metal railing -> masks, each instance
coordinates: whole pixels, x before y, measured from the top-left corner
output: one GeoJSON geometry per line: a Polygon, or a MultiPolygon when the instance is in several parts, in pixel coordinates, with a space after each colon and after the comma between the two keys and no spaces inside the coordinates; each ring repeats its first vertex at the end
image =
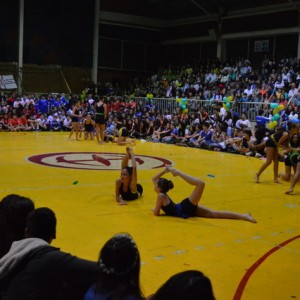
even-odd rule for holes
{"type": "MultiPolygon", "coordinates": [[[[230,101],[230,108],[226,108],[233,113],[237,113],[239,115],[244,112],[246,113],[250,122],[254,122],[259,110],[262,109],[268,112],[272,108],[271,103],[259,102],[244,102],[230,101]]],[[[163,113],[167,111],[171,114],[176,112],[180,107],[180,103],[174,98],[153,98],[151,99],[143,97],[136,97],[135,100],[138,104],[139,109],[145,106],[151,106],[163,113]]],[[[209,100],[187,99],[186,107],[189,113],[194,112],[198,112],[201,108],[205,108],[209,114],[212,114],[215,107],[218,102],[209,100]]]]}

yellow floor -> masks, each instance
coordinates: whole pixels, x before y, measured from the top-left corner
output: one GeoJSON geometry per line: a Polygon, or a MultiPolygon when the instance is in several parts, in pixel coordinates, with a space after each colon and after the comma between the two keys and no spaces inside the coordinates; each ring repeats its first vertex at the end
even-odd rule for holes
{"type": "MultiPolygon", "coordinates": [[[[130,232],[138,244],[142,258],[141,281],[145,294],[148,295],[157,289],[168,277],[177,272],[189,269],[198,269],[204,272],[212,281],[216,299],[269,299],[276,300],[300,298],[300,222],[300,183],[296,186],[294,195],[284,195],[290,183],[273,184],[271,166],[262,174],[260,184],[254,184],[254,175],[263,162],[259,159],[183,147],[138,141],[134,149],[136,154],[140,156],[138,178],[144,189],[144,197],[124,207],[116,205],[114,198],[114,181],[119,176],[120,154],[124,153],[125,147],[112,144],[99,145],[94,141],[68,141],[68,133],[0,133],[0,154],[1,176],[0,198],[14,192],[34,199],[37,207],[48,206],[56,212],[58,219],[57,239],[54,244],[63,250],[84,258],[96,260],[100,249],[106,240],[118,232],[130,232]],[[206,180],[206,187],[201,203],[217,210],[230,210],[240,212],[251,212],[259,223],[253,224],[245,221],[193,218],[187,220],[168,217],[154,217],[151,211],[155,201],[151,178],[162,166],[166,159],[171,161],[177,168],[206,180]],[[44,155],[40,164],[34,163],[40,157],[28,158],[36,155],[44,155]],[[54,162],[62,167],[48,166],[54,162]],[[91,159],[93,153],[97,159],[91,159]],[[74,166],[80,169],[69,168],[74,166]]],[[[176,189],[169,194],[177,202],[187,196],[191,190],[181,179],[176,177],[173,181],[176,189]]],[[[284,165],[280,164],[280,169],[284,170],[284,165]]]]}

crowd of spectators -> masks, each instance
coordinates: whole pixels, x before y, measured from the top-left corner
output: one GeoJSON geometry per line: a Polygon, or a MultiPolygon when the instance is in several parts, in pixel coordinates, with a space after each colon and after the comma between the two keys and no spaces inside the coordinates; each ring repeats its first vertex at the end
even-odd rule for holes
{"type": "MultiPolygon", "coordinates": [[[[71,109],[77,100],[81,100],[82,124],[87,116],[94,118],[95,112],[95,104],[99,97],[104,97],[107,108],[106,131],[105,138],[108,142],[116,136],[120,127],[126,127],[129,137],[149,142],[166,143],[215,151],[223,151],[239,154],[260,157],[264,156],[264,141],[271,131],[284,129],[289,120],[299,124],[300,96],[300,60],[284,58],[277,60],[265,57],[258,72],[252,69],[250,61],[241,59],[235,62],[222,62],[215,60],[194,66],[168,67],[154,74],[145,81],[134,79],[131,86],[124,91],[116,93],[113,85],[107,83],[105,92],[101,96],[92,90],[86,90],[80,95],[71,94],[67,96],[62,93],[38,95],[1,94],[0,105],[0,131],[72,131],[71,109]],[[152,98],[187,99],[186,107],[178,104],[177,108],[171,111],[167,109],[162,110],[152,98]],[[254,124],[248,118],[247,104],[239,114],[232,109],[231,103],[242,105],[249,102],[263,103],[257,110],[254,124]],[[199,105],[200,101],[204,101],[205,105],[199,105]],[[276,127],[268,124],[276,122],[276,127]]],[[[105,244],[99,255],[99,262],[95,265],[103,274],[93,282],[90,292],[85,299],[96,299],[98,294],[104,293],[110,295],[117,290],[112,282],[119,286],[121,276],[130,273],[135,280],[136,297],[127,299],[145,299],[140,293],[139,279],[139,255],[137,247],[131,236],[122,234],[111,239],[116,245],[116,238],[121,246],[125,243],[133,255],[131,260],[126,258],[121,261],[130,263],[119,270],[120,264],[114,265],[110,256],[105,257],[105,244]],[[118,280],[112,281],[114,275],[118,280]]],[[[0,207],[0,238],[6,242],[2,244],[0,265],[6,262],[8,248],[15,240],[24,243],[26,217],[22,219],[22,235],[8,238],[7,228],[13,228],[11,224],[6,223],[5,201],[2,199],[0,207]]],[[[185,286],[187,274],[178,274],[175,284],[173,279],[165,283],[150,299],[167,299],[165,295],[173,291],[175,287],[185,287],[190,289],[183,291],[185,296],[191,294],[191,284],[185,286]]],[[[199,280],[199,284],[193,286],[197,294],[204,291],[200,284],[205,278],[205,287],[209,295],[206,299],[214,299],[210,280],[201,274],[192,272],[188,275],[199,280]]],[[[50,243],[47,239],[42,245],[49,250],[50,243]]],[[[125,254],[123,249],[117,253],[125,254]]],[[[21,219],[17,215],[18,225],[21,219]]],[[[20,290],[13,288],[14,293],[20,290]]],[[[31,204],[30,211],[35,208],[31,204]]],[[[32,235],[31,238],[41,238],[32,235]]],[[[1,280],[8,280],[2,276],[1,280]]],[[[175,291],[178,296],[180,291],[175,291]]],[[[12,195],[15,201],[16,195],[12,195]]],[[[85,130],[83,125],[81,131],[85,130]]]]}
{"type": "Polygon", "coordinates": [[[252,68],[249,60],[239,59],[235,62],[207,61],[196,66],[169,66],[159,71],[145,80],[134,78],[126,90],[122,91],[119,85],[105,84],[104,94],[100,96],[92,89],[85,89],[81,95],[74,94],[68,95],[61,93],[51,93],[39,95],[19,95],[15,92],[10,95],[2,93],[0,101],[0,131],[70,131],[72,127],[72,107],[77,100],[81,98],[82,123],[87,116],[95,117],[95,103],[99,97],[103,97],[107,106],[108,115],[106,121],[106,139],[110,139],[118,134],[117,130],[122,126],[127,128],[129,137],[148,141],[168,143],[205,149],[260,156],[264,154],[253,150],[253,145],[260,144],[268,131],[284,125],[291,120],[299,123],[300,95],[300,65],[299,60],[291,58],[284,58],[277,60],[265,57],[262,62],[260,70],[256,71],[252,68]],[[175,109],[161,108],[158,104],[159,100],[151,101],[155,98],[174,99],[186,99],[186,105],[178,104],[175,109]],[[249,120],[247,116],[249,107],[245,104],[253,102],[263,104],[255,108],[256,120],[249,120]],[[238,112],[233,109],[234,105],[244,108],[238,112]],[[276,125],[268,127],[268,123],[273,123],[276,114],[276,125]],[[278,113],[278,104],[281,109],[278,113]]]}
{"type": "MultiPolygon", "coordinates": [[[[298,92],[298,88],[300,81],[300,61],[296,58],[289,58],[285,57],[278,59],[269,59],[266,55],[261,63],[261,67],[256,70],[251,65],[249,60],[240,58],[235,61],[230,61],[222,62],[217,59],[200,62],[198,65],[168,66],[163,68],[145,80],[134,79],[129,89],[126,93],[131,94],[137,97],[144,97],[149,93],[154,95],[154,97],[161,98],[177,97],[182,98],[193,98],[210,101],[217,100],[221,100],[225,96],[232,95],[236,101],[254,101],[272,101],[275,99],[281,102],[287,101],[293,95],[298,92]],[[294,83],[293,87],[290,86],[294,83]]],[[[114,87],[108,84],[106,91],[113,91],[114,87]]]]}

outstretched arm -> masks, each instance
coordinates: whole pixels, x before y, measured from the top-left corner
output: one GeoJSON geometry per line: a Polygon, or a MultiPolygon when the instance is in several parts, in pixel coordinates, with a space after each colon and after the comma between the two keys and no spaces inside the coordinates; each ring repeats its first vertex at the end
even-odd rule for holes
{"type": "Polygon", "coordinates": [[[115,198],[116,202],[120,205],[126,205],[126,202],[123,200],[121,195],[120,194],[121,180],[119,179],[116,180],[115,189],[115,198]]]}
{"type": "Polygon", "coordinates": [[[154,176],[153,176],[152,180],[154,185],[156,185],[160,177],[169,172],[168,167],[165,168],[165,169],[154,176]]]}

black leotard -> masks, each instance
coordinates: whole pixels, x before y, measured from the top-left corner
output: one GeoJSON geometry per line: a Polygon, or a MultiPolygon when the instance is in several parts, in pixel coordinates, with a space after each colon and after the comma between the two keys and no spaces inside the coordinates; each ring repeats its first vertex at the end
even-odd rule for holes
{"type": "Polygon", "coordinates": [[[121,183],[121,185],[119,189],[119,192],[123,200],[125,200],[129,201],[138,199],[142,194],[143,193],[143,189],[141,185],[139,184],[137,184],[137,190],[134,194],[131,190],[129,186],[128,185],[128,189],[125,193],[123,190],[123,183],[121,183]]]}
{"type": "Polygon", "coordinates": [[[79,109],[76,109],[74,113],[76,116],[73,116],[72,114],[71,120],[72,118],[72,122],[79,122],[79,117],[78,116],[80,113],[79,109]]]}
{"type": "Polygon", "coordinates": [[[96,103],[95,123],[101,124],[105,124],[105,110],[103,102],[99,107],[96,103]]]}
{"type": "Polygon", "coordinates": [[[170,199],[168,195],[166,196],[169,198],[170,202],[168,205],[160,207],[167,215],[178,217],[186,218],[195,216],[197,207],[197,205],[195,205],[188,199],[190,198],[186,198],[180,202],[181,203],[176,204],[170,199]]]}

